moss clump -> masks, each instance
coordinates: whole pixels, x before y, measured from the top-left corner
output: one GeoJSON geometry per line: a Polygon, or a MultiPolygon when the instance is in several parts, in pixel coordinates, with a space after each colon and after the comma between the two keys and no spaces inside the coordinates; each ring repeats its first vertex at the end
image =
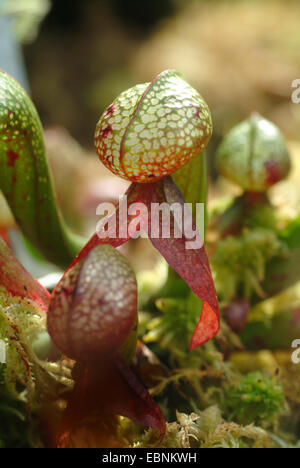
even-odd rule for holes
{"type": "Polygon", "coordinates": [[[223,419],[220,409],[216,406],[212,406],[201,412],[188,414],[177,412],[177,421],[172,423],[167,424],[166,434],[162,441],[157,439],[157,435],[154,429],[148,430],[144,436],[137,442],[132,444],[134,447],[143,448],[153,447],[162,448],[270,448],[270,440],[266,431],[261,428],[252,425],[243,426],[233,422],[228,422],[223,419]]]}
{"type": "Polygon", "coordinates": [[[219,294],[226,303],[237,297],[251,298],[253,293],[263,298],[265,295],[260,284],[265,278],[265,270],[267,262],[276,257],[282,257],[288,255],[286,247],[278,238],[275,232],[271,230],[260,228],[249,230],[245,229],[240,237],[229,237],[219,243],[216,251],[212,259],[216,282],[216,287],[219,294]]]}
{"type": "Polygon", "coordinates": [[[0,429],[0,448],[39,448],[43,446],[39,438],[34,416],[32,415],[29,422],[25,403],[12,397],[10,393],[6,390],[3,379],[4,370],[5,366],[3,364],[0,368],[0,389],[0,418],[1,422],[0,429]]]}
{"type": "Polygon", "coordinates": [[[159,311],[163,314],[149,321],[147,334],[143,338],[146,343],[158,341],[162,348],[166,348],[174,346],[182,350],[188,350],[190,338],[201,314],[202,302],[195,294],[190,292],[187,298],[165,298],[156,300],[156,305],[159,311]]]}
{"type": "Polygon", "coordinates": [[[70,379],[70,371],[60,363],[52,363],[40,360],[34,350],[33,343],[41,334],[45,332],[45,317],[42,311],[34,304],[31,301],[12,296],[3,289],[0,288],[0,339],[5,343],[6,351],[6,360],[4,374],[4,383],[7,389],[12,396],[25,402],[29,408],[34,401],[47,397],[55,397],[61,386],[65,388],[72,387],[73,383],[70,379]]]}
{"type": "Polygon", "coordinates": [[[248,424],[252,422],[263,425],[270,423],[275,422],[283,407],[284,401],[284,396],[282,388],[277,384],[275,380],[265,377],[260,372],[252,372],[241,378],[237,385],[229,387],[225,393],[226,405],[231,413],[231,418],[242,424],[248,424]]]}
{"type": "Polygon", "coordinates": [[[34,343],[41,333],[45,333],[45,316],[39,308],[29,300],[11,296],[4,288],[0,288],[0,339],[5,345],[5,363],[0,364],[0,447],[38,447],[43,446],[40,432],[37,428],[39,413],[45,404],[57,399],[73,386],[69,370],[62,361],[50,362],[40,360],[34,351],[34,343]]]}

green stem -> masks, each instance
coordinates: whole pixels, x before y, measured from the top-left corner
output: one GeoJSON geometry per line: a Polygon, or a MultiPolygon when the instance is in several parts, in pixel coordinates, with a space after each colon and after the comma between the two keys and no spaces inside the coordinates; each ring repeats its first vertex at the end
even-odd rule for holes
{"type": "MultiPolygon", "coordinates": [[[[300,249],[300,214],[295,220],[288,225],[285,229],[281,231],[280,236],[281,237],[283,241],[285,241],[290,249],[300,249]]],[[[299,272],[300,274],[300,270],[299,268],[299,272]]]]}
{"type": "MultiPolygon", "coordinates": [[[[250,218],[262,211],[269,208],[270,213],[273,214],[273,209],[266,193],[253,192],[245,191],[243,194],[235,198],[231,205],[213,222],[213,226],[218,232],[221,238],[225,238],[228,236],[235,236],[240,235],[250,218]]],[[[269,221],[270,216],[269,214],[268,219],[269,221]]],[[[266,220],[264,217],[264,224],[266,220]]]]}
{"type": "MultiPolygon", "coordinates": [[[[186,203],[193,203],[193,216],[195,220],[196,208],[196,203],[204,203],[205,207],[205,221],[207,218],[207,192],[208,186],[206,154],[204,150],[197,157],[193,159],[186,165],[175,173],[172,177],[174,181],[180,190],[186,203]]],[[[158,297],[181,297],[187,295],[189,291],[189,287],[185,284],[178,274],[170,267],[169,267],[167,280],[166,283],[160,292],[158,297]]]]}
{"type": "Polygon", "coordinates": [[[262,288],[270,295],[274,295],[300,281],[300,215],[280,233],[280,237],[283,242],[285,242],[290,252],[286,259],[275,259],[267,265],[266,281],[262,288]]]}
{"type": "Polygon", "coordinates": [[[180,190],[186,202],[193,204],[193,215],[195,215],[195,203],[204,203],[206,210],[208,181],[207,176],[207,169],[206,154],[204,150],[197,157],[193,159],[186,165],[175,173],[172,177],[174,181],[180,190]]]}
{"type": "Polygon", "coordinates": [[[69,264],[84,244],[84,240],[69,231],[57,207],[55,198],[44,145],[42,125],[36,110],[28,95],[18,82],[5,72],[0,69],[0,188],[4,195],[20,228],[26,236],[48,260],[64,268],[69,264]]]}
{"type": "Polygon", "coordinates": [[[300,304],[300,287],[297,285],[291,288],[286,289],[279,294],[273,297],[261,302],[253,307],[249,314],[247,327],[243,331],[240,336],[247,349],[290,349],[293,340],[299,338],[300,334],[299,306],[300,304]]]}

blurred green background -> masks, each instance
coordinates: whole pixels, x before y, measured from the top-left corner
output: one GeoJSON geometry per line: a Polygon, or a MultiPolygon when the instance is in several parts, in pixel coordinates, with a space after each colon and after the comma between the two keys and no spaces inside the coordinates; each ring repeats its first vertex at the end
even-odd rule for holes
{"type": "MultiPolygon", "coordinates": [[[[288,138],[299,139],[300,105],[291,104],[291,82],[300,76],[300,2],[296,0],[102,0],[51,0],[49,13],[41,25],[40,33],[34,41],[24,46],[25,62],[27,67],[32,94],[44,124],[57,124],[65,127],[85,146],[92,147],[94,127],[100,115],[120,91],[138,82],[150,81],[159,72],[167,68],[175,68],[203,94],[212,109],[215,129],[215,145],[224,133],[237,122],[256,110],[279,125],[288,138]]],[[[45,0],[34,0],[38,5],[46,4],[45,0]]]]}

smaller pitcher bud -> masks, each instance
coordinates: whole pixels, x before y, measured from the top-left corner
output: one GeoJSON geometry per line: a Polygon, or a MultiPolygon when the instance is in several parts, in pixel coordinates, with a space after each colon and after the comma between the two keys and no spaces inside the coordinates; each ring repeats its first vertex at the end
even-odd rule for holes
{"type": "Polygon", "coordinates": [[[199,93],[178,75],[176,71],[168,70],[158,75],[152,82],[138,85],[122,93],[108,108],[104,113],[97,124],[95,136],[95,149],[101,161],[114,173],[125,179],[140,183],[152,182],[175,172],[195,157],[205,148],[212,134],[212,125],[210,112],[208,106],[199,93]]]}
{"type": "Polygon", "coordinates": [[[93,362],[100,358],[105,359],[111,352],[116,351],[122,346],[136,324],[137,310],[137,286],[135,276],[127,260],[115,249],[109,245],[100,245],[91,251],[84,259],[79,262],[66,273],[58,285],[52,296],[47,315],[49,333],[55,344],[64,354],[82,362],[93,362]]]}
{"type": "Polygon", "coordinates": [[[282,135],[280,131],[276,125],[257,114],[253,114],[251,117],[233,128],[224,138],[219,147],[217,153],[217,169],[222,175],[240,186],[247,191],[253,191],[260,192],[265,191],[271,186],[285,178],[289,173],[291,165],[289,153],[282,135]]]}
{"type": "Polygon", "coordinates": [[[223,315],[225,319],[235,333],[240,333],[245,327],[247,323],[247,320],[250,309],[250,302],[246,299],[236,299],[229,304],[224,310],[223,315]]]}

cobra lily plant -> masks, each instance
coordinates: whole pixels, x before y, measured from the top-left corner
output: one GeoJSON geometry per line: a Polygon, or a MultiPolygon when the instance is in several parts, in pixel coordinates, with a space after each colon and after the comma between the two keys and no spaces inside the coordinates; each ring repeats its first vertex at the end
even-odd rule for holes
{"type": "MultiPolygon", "coordinates": [[[[96,233],[87,243],[67,227],[56,204],[44,146],[42,128],[36,109],[28,96],[19,84],[4,71],[0,71],[0,187],[21,230],[45,258],[67,270],[51,296],[21,267],[3,240],[0,244],[0,283],[3,294],[10,298],[16,296],[31,303],[47,314],[48,331],[54,343],[64,356],[76,361],[73,371],[74,387],[68,399],[68,405],[57,432],[57,444],[65,447],[71,428],[83,418],[96,411],[104,415],[117,414],[127,416],[139,424],[157,427],[163,435],[165,426],[161,411],[129,367],[135,351],[137,335],[137,293],[135,277],[128,262],[116,249],[139,230],[144,229],[151,234],[151,203],[178,204],[183,207],[184,202],[204,202],[206,195],[206,179],[204,151],[212,132],[211,118],[208,106],[198,92],[173,71],[160,73],[151,83],[136,86],[121,94],[103,114],[96,128],[95,147],[101,161],[114,173],[132,182],[126,194],[129,208],[138,202],[144,203],[148,209],[149,217],[138,216],[134,232],[129,232],[129,225],[137,216],[130,213],[125,222],[119,221],[118,210],[102,226],[106,234],[96,233]],[[117,226],[117,236],[110,231],[112,225],[117,226]]],[[[201,316],[191,339],[190,349],[200,346],[215,336],[219,328],[219,310],[217,296],[204,247],[185,249],[187,239],[183,233],[181,238],[175,237],[176,218],[171,213],[171,237],[166,239],[161,235],[148,237],[169,264],[203,302],[201,316]]],[[[30,368],[30,356],[26,362],[30,368]]]]}

